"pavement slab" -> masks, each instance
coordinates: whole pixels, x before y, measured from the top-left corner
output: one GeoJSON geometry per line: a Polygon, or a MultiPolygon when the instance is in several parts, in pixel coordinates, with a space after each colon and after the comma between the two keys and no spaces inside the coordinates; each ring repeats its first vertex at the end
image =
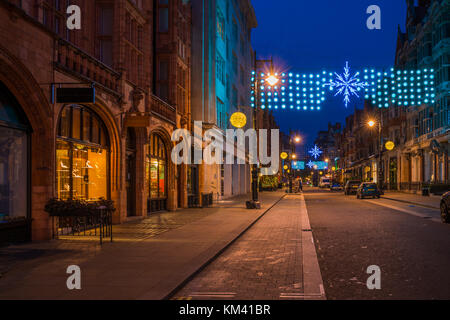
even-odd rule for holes
{"type": "Polygon", "coordinates": [[[322,280],[311,231],[306,207],[303,195],[288,195],[270,210],[250,229],[244,234],[221,255],[196,276],[172,298],[179,300],[196,300],[201,299],[230,300],[285,300],[324,299],[325,295],[323,289],[322,280]]]}
{"type": "Polygon", "coordinates": [[[245,210],[245,196],[235,198],[225,206],[221,204],[214,208],[181,210],[174,213],[161,214],[139,221],[115,227],[114,243],[105,242],[102,247],[95,241],[85,241],[57,240],[46,242],[0,248],[0,299],[149,299],[153,300],[164,299],[173,291],[222,250],[284,196],[283,192],[261,193],[262,208],[258,210],[245,210]],[[77,265],[81,268],[82,280],[82,290],[68,290],[66,286],[67,275],[66,270],[69,265],[77,265]],[[154,229],[164,229],[164,233],[156,233],[154,229]]]}
{"type": "Polygon", "coordinates": [[[406,203],[413,204],[430,208],[439,210],[440,208],[441,196],[429,195],[431,196],[424,196],[416,194],[407,193],[399,192],[386,192],[382,197],[382,198],[394,201],[406,203]]]}

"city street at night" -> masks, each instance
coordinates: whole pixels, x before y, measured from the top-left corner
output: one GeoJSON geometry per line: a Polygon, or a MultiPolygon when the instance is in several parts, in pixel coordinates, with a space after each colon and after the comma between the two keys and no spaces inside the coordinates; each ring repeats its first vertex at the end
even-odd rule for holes
{"type": "Polygon", "coordinates": [[[307,307],[321,314],[327,307],[346,308],[346,313],[360,315],[352,305],[366,304],[365,311],[386,309],[374,306],[405,300],[413,307],[435,310],[450,303],[450,0],[0,0],[0,305],[4,311],[28,300],[43,307],[54,300],[72,304],[93,300],[98,310],[129,310],[120,304],[131,303],[160,319],[288,319],[302,317],[307,307]]]}
{"type": "MultiPolygon", "coordinates": [[[[449,227],[440,223],[438,210],[384,199],[378,200],[359,200],[354,196],[345,196],[341,193],[314,189],[305,191],[306,207],[310,220],[327,299],[426,299],[430,297],[434,299],[450,299],[450,276],[448,272],[450,265],[448,250],[450,243],[449,227]],[[372,291],[367,289],[366,282],[369,275],[365,272],[370,265],[379,265],[382,272],[382,291],[372,291]]],[[[308,299],[321,297],[304,291],[302,275],[295,272],[301,269],[302,244],[297,244],[294,234],[301,234],[301,213],[295,218],[284,217],[290,213],[282,201],[267,214],[245,235],[234,244],[228,250],[177,293],[178,299],[186,298],[245,299],[308,299]]],[[[319,282],[314,293],[319,294],[319,282]]]]}
{"type": "Polygon", "coordinates": [[[398,193],[387,194],[381,199],[360,199],[337,192],[307,187],[303,194],[287,195],[280,193],[263,195],[266,203],[259,214],[241,218],[233,222],[243,209],[241,198],[206,211],[201,217],[192,212],[177,215],[163,214],[158,218],[130,224],[116,230],[116,243],[101,248],[86,242],[79,243],[69,240],[61,244],[54,243],[0,249],[3,258],[15,255],[15,259],[0,259],[0,266],[4,279],[0,278],[0,297],[6,299],[24,297],[32,299],[119,299],[168,298],[172,300],[296,300],[353,299],[450,299],[449,270],[450,264],[448,249],[450,242],[449,226],[439,222],[439,209],[432,209],[432,204],[439,202],[437,198],[425,203],[418,197],[409,197],[417,204],[406,203],[398,193]],[[85,271],[84,290],[80,293],[64,291],[64,265],[77,262],[85,271]],[[372,264],[381,268],[381,290],[368,290],[366,283],[369,276],[366,271],[372,264]],[[193,238],[192,234],[221,218],[224,224],[213,233],[193,238]],[[186,254],[155,264],[153,259],[182,249],[186,254]],[[176,277],[171,276],[171,269],[178,266],[190,266],[176,277]],[[128,270],[133,270],[135,279],[131,282],[126,274],[128,270]],[[225,232],[232,231],[226,241],[221,241],[225,232]],[[152,258],[146,259],[144,252],[151,253],[152,258]],[[14,268],[7,269],[8,264],[13,264],[14,268]],[[125,249],[130,246],[136,249],[125,249]],[[108,272],[101,271],[106,267],[108,272]]]}

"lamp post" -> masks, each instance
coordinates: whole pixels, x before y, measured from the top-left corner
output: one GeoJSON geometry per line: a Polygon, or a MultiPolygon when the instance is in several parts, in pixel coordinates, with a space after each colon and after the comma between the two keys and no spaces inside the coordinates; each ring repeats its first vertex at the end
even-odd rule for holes
{"type": "MultiPolygon", "coordinates": [[[[256,132],[257,128],[257,114],[259,103],[259,85],[258,68],[258,64],[270,63],[270,72],[269,76],[265,79],[269,84],[269,85],[273,86],[277,84],[279,80],[274,74],[273,61],[273,57],[269,60],[261,60],[255,59],[254,66],[254,83],[253,81],[254,89],[254,96],[255,98],[253,112],[253,128],[256,132]]],[[[258,186],[259,169],[257,164],[252,164],[252,200],[246,202],[246,204],[248,209],[259,209],[261,206],[259,201],[258,186]]],[[[256,58],[256,51],[255,56],[256,58]]]]}
{"type": "Polygon", "coordinates": [[[289,167],[290,165],[289,180],[289,193],[293,193],[293,173],[292,162],[294,159],[295,161],[297,157],[295,153],[295,144],[297,144],[301,142],[301,138],[298,136],[293,137],[291,133],[290,142],[291,153],[290,162],[289,167]]]}
{"type": "Polygon", "coordinates": [[[381,108],[380,111],[379,118],[377,121],[373,120],[368,121],[368,126],[372,128],[376,126],[377,126],[378,130],[378,141],[379,145],[378,152],[377,176],[377,182],[379,190],[382,190],[381,174],[382,154],[383,147],[382,134],[382,119],[381,108]]]}

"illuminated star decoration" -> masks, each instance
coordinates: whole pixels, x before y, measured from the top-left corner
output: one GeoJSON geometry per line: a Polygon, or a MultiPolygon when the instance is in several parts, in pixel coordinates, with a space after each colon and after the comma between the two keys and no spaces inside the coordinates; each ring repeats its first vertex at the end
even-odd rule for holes
{"type": "Polygon", "coordinates": [[[324,86],[329,86],[331,91],[336,88],[336,92],[335,96],[342,94],[344,98],[345,107],[347,108],[350,101],[350,96],[354,95],[359,98],[359,96],[357,92],[366,87],[370,85],[366,82],[361,82],[358,77],[359,76],[359,72],[352,76],[351,77],[349,65],[347,61],[346,66],[342,75],[335,73],[336,77],[335,81],[332,80],[328,83],[324,84],[324,86]]]}
{"type": "Polygon", "coordinates": [[[317,145],[315,145],[314,148],[309,151],[310,154],[316,159],[323,153],[317,145]]]}
{"type": "Polygon", "coordinates": [[[311,170],[313,168],[315,164],[310,160],[307,164],[307,165],[311,170]]]}

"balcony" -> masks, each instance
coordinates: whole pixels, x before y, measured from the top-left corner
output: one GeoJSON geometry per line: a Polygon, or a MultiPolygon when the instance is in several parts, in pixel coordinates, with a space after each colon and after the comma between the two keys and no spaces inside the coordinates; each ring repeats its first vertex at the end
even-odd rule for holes
{"type": "Polygon", "coordinates": [[[152,94],[151,97],[151,114],[161,119],[169,122],[173,125],[176,126],[177,117],[176,116],[176,108],[152,94]]]}
{"type": "Polygon", "coordinates": [[[121,74],[117,72],[72,44],[62,39],[59,39],[57,45],[55,66],[63,71],[83,80],[83,81],[92,82],[101,87],[110,93],[119,96],[121,95],[119,85],[121,74]]]}

